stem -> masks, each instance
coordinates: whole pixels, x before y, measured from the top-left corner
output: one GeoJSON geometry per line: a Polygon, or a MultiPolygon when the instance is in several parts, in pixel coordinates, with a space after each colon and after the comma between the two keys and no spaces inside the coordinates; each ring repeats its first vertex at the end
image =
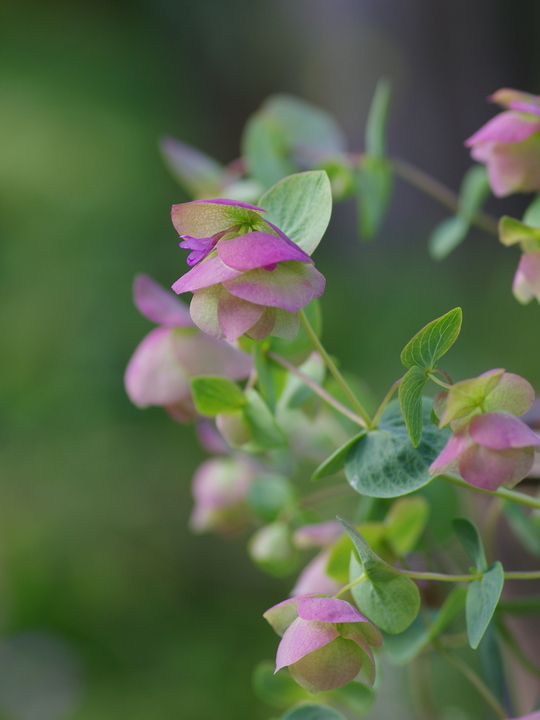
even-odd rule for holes
{"type": "Polygon", "coordinates": [[[272,352],[268,352],[267,356],[275,362],[279,364],[300,379],[326,402],[339,412],[355,423],[366,429],[366,423],[364,419],[355,414],[351,410],[341,403],[317,383],[284,358],[272,352]]]}
{"type": "Polygon", "coordinates": [[[494,561],[496,554],[496,546],[495,542],[497,526],[504,507],[504,503],[501,499],[496,497],[490,503],[486,513],[486,518],[484,524],[484,543],[487,555],[490,562],[494,561]]]}
{"type": "Polygon", "coordinates": [[[440,654],[460,672],[476,689],[479,692],[501,720],[507,719],[507,714],[502,706],[477,674],[465,663],[461,660],[444,649],[444,647],[436,640],[431,641],[440,654]]]}
{"type": "Polygon", "coordinates": [[[362,573],[360,576],[340,589],[332,598],[337,598],[359,583],[365,580],[367,577],[366,573],[362,573]]]}
{"type": "Polygon", "coordinates": [[[370,417],[356,397],[349,386],[328,354],[311,326],[303,308],[299,312],[300,319],[305,330],[315,348],[320,354],[331,373],[344,392],[346,396],[350,401],[352,406],[363,420],[364,427],[369,428],[372,426],[370,417]]]}
{"type": "Polygon", "coordinates": [[[394,382],[388,391],[381,403],[372,421],[371,420],[371,425],[373,428],[376,427],[385,408],[395,391],[399,386],[403,378],[401,378],[394,382]]]}
{"type": "MultiPolygon", "coordinates": [[[[483,578],[483,573],[476,572],[465,575],[449,575],[440,573],[424,572],[420,572],[405,570],[400,570],[400,572],[412,578],[437,581],[450,582],[467,582],[477,580],[483,578]]],[[[540,579],[540,571],[515,571],[513,572],[505,572],[504,575],[505,580],[531,580],[540,579]]]]}
{"type": "Polygon", "coordinates": [[[446,390],[450,390],[452,387],[452,385],[445,382],[439,379],[431,372],[427,374],[429,375],[428,376],[433,382],[446,389],[446,390]]]}
{"type": "Polygon", "coordinates": [[[443,480],[450,483],[486,494],[538,509],[540,509],[540,498],[536,498],[522,493],[506,489],[501,487],[494,491],[490,491],[470,484],[458,477],[446,474],[436,476],[443,480]]]}
{"type": "Polygon", "coordinates": [[[300,505],[307,507],[315,507],[319,505],[351,495],[357,495],[356,491],[348,484],[339,484],[341,485],[331,487],[309,494],[300,500],[300,505]]]}
{"type": "MultiPolygon", "coordinates": [[[[389,158],[394,171],[397,175],[407,182],[430,196],[452,211],[457,212],[460,204],[459,196],[440,182],[421,170],[406,161],[396,158],[389,158]]],[[[498,236],[498,225],[496,219],[490,215],[479,211],[472,219],[473,224],[492,234],[498,236]]]]}

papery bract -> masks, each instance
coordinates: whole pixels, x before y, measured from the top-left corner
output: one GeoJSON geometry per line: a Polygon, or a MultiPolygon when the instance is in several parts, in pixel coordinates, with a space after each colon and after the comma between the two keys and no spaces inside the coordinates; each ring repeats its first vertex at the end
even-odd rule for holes
{"type": "Polygon", "coordinates": [[[501,89],[492,95],[489,99],[507,109],[489,121],[466,141],[465,145],[471,148],[471,155],[474,159],[487,165],[489,181],[494,194],[500,197],[519,191],[529,192],[540,189],[540,97],[509,89],[501,89]]]}
{"type": "Polygon", "coordinates": [[[200,465],[193,478],[192,489],[195,505],[189,521],[191,528],[198,532],[211,530],[223,534],[229,534],[240,530],[250,525],[252,520],[246,501],[246,497],[258,470],[255,464],[241,458],[221,457],[207,460],[200,465]]]}
{"type": "Polygon", "coordinates": [[[293,678],[312,694],[340,687],[355,679],[372,686],[375,678],[375,666],[371,646],[377,647],[382,644],[382,637],[379,630],[348,602],[334,598],[312,595],[303,595],[283,602],[265,611],[264,616],[278,634],[282,635],[276,658],[276,672],[283,667],[288,667],[293,678]]]}
{"type": "Polygon", "coordinates": [[[534,251],[522,254],[513,282],[512,289],[514,295],[519,302],[525,304],[536,298],[540,303],[540,251],[534,251]]]}
{"type": "Polygon", "coordinates": [[[146,336],[136,349],[126,369],[125,376],[126,391],[131,401],[140,407],[155,405],[163,406],[178,421],[189,421],[197,416],[191,397],[189,378],[195,374],[222,375],[231,379],[242,379],[248,375],[252,366],[251,357],[226,343],[206,336],[195,327],[184,304],[146,275],[137,275],[134,284],[134,301],[141,314],[160,325],[146,336]]]}
{"type": "Polygon", "coordinates": [[[340,587],[339,583],[333,578],[329,576],[326,570],[330,555],[329,546],[343,535],[343,529],[339,522],[332,520],[314,524],[305,525],[296,530],[293,536],[293,541],[297,548],[304,549],[315,547],[325,548],[311,560],[300,574],[290,594],[296,596],[311,593],[319,593],[327,595],[332,595],[338,591],[340,587]]]}
{"type": "Polygon", "coordinates": [[[213,337],[234,340],[244,334],[260,341],[270,334],[289,339],[296,337],[299,324],[298,311],[324,292],[325,279],[314,267],[310,256],[272,224],[265,221],[262,216],[263,210],[255,206],[230,200],[212,199],[175,205],[172,210],[173,223],[183,241],[180,245],[192,250],[187,262],[195,266],[172,286],[178,294],[188,291],[194,293],[190,308],[192,320],[205,332],[213,337]]]}

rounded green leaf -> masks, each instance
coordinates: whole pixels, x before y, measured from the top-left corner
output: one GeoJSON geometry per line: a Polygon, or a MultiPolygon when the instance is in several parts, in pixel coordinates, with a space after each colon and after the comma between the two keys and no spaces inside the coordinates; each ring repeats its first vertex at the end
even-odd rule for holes
{"type": "Polygon", "coordinates": [[[424,397],[422,407],[423,429],[418,447],[413,447],[409,439],[408,433],[397,401],[391,402],[384,411],[377,429],[369,432],[359,439],[349,452],[345,464],[345,474],[352,487],[360,493],[373,497],[396,497],[407,494],[427,484],[433,479],[429,472],[429,467],[443,448],[449,436],[449,431],[439,429],[431,423],[431,402],[424,397]]]}
{"type": "Polygon", "coordinates": [[[195,406],[197,410],[201,415],[214,416],[220,413],[230,411],[241,407],[247,402],[241,390],[237,384],[226,378],[218,376],[196,376],[190,379],[191,390],[195,406]]]}
{"type": "Polygon", "coordinates": [[[435,227],[430,236],[428,243],[428,247],[431,257],[436,260],[441,260],[447,257],[454,249],[460,245],[467,235],[469,230],[469,223],[462,217],[458,215],[453,215],[445,219],[435,227]]]}
{"type": "Polygon", "coordinates": [[[307,253],[311,255],[318,245],[326,230],[330,219],[332,208],[332,194],[330,182],[326,173],[321,170],[294,174],[285,178],[272,187],[260,198],[258,205],[267,211],[263,218],[272,223],[282,230],[287,236],[307,253]]]}
{"type": "Polygon", "coordinates": [[[345,720],[344,716],[337,711],[329,707],[317,704],[309,703],[292,709],[283,715],[279,720],[345,720]]]}

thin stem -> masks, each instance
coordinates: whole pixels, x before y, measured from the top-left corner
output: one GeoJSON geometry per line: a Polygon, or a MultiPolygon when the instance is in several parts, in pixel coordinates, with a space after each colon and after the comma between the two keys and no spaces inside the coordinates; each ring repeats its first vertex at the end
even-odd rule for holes
{"type": "MultiPolygon", "coordinates": [[[[439,573],[410,571],[401,569],[400,572],[407,575],[412,578],[418,579],[448,582],[467,582],[477,580],[483,578],[483,573],[476,572],[465,575],[450,575],[439,573]]],[[[504,575],[505,580],[531,580],[540,579],[540,571],[515,571],[513,572],[505,572],[504,575]]]]}
{"type": "Polygon", "coordinates": [[[484,524],[484,544],[489,561],[491,562],[495,559],[496,551],[496,546],[495,542],[497,525],[503,511],[504,505],[503,501],[499,498],[495,497],[490,503],[485,516],[486,518],[484,524]]]}
{"type": "Polygon", "coordinates": [[[360,576],[340,589],[332,598],[337,598],[349,590],[353,587],[366,579],[367,577],[366,573],[362,573],[360,576]]]}
{"type": "Polygon", "coordinates": [[[356,397],[320,341],[310,324],[308,319],[303,309],[299,311],[300,319],[305,330],[315,348],[320,354],[331,373],[344,392],[353,407],[364,422],[364,426],[368,428],[372,426],[370,417],[356,397]]]}
{"type": "Polygon", "coordinates": [[[479,692],[501,720],[506,720],[507,714],[502,706],[473,669],[454,655],[448,652],[437,640],[432,640],[433,644],[441,655],[461,673],[476,689],[479,692]]]}
{"type": "Polygon", "coordinates": [[[501,487],[494,491],[490,491],[470,484],[458,477],[446,474],[442,474],[437,477],[447,482],[479,492],[507,500],[538,509],[540,509],[540,498],[536,498],[522,493],[506,489],[501,487]]]}
{"type": "MultiPolygon", "coordinates": [[[[459,196],[440,182],[421,170],[406,161],[396,158],[389,158],[395,173],[404,180],[433,198],[452,211],[457,212],[459,208],[459,196]]],[[[472,219],[473,224],[492,234],[498,236],[498,224],[495,218],[488,214],[479,211],[472,219]]]]}
{"type": "Polygon", "coordinates": [[[438,378],[431,372],[427,374],[429,378],[430,379],[437,384],[447,390],[451,390],[452,386],[451,384],[446,383],[438,378]]]}
{"type": "Polygon", "coordinates": [[[300,500],[300,505],[307,507],[315,507],[319,505],[351,495],[357,495],[356,491],[349,485],[341,483],[340,485],[331,487],[309,494],[300,500]]]}
{"type": "Polygon", "coordinates": [[[365,420],[354,413],[351,410],[341,403],[317,383],[284,358],[272,352],[268,352],[267,356],[275,362],[279,364],[300,379],[326,402],[339,412],[355,423],[366,429],[366,424],[365,420]]]}
{"type": "Polygon", "coordinates": [[[385,408],[394,393],[399,386],[403,378],[401,378],[394,382],[388,391],[381,403],[371,423],[371,427],[376,427],[385,408]]]}

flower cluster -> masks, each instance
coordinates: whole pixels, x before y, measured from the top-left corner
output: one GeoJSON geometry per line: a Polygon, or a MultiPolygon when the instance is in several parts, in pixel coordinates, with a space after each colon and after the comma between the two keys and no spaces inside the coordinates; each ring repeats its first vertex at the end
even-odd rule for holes
{"type": "Polygon", "coordinates": [[[379,630],[353,606],[345,601],[320,595],[304,595],[284,601],[266,611],[264,617],[282,638],[277,652],[276,671],[287,666],[293,678],[303,687],[313,694],[340,687],[354,680],[373,686],[375,678],[375,664],[371,648],[382,645],[382,636],[379,630]]]}
{"type": "Polygon", "coordinates": [[[309,255],[293,242],[277,227],[263,219],[264,209],[246,203],[219,199],[212,199],[174,205],[172,209],[172,221],[182,240],[180,247],[192,250],[187,261],[193,268],[173,284],[173,290],[179,294],[189,291],[194,293],[190,307],[191,316],[196,325],[209,335],[219,339],[235,340],[244,334],[256,340],[262,340],[270,334],[287,339],[295,338],[299,324],[298,311],[324,292],[325,279],[315,268],[309,255]]]}
{"type": "Polygon", "coordinates": [[[471,156],[476,160],[486,164],[491,187],[495,195],[502,197],[518,191],[530,192],[540,189],[540,97],[515,90],[502,88],[488,99],[507,109],[493,118],[464,142],[466,146],[471,148],[471,156]]]}
{"type": "Polygon", "coordinates": [[[141,314],[160,325],[149,333],[138,346],[130,360],[125,373],[125,389],[131,401],[140,407],[152,405],[163,406],[173,418],[181,422],[193,420],[197,414],[192,401],[189,380],[191,376],[199,374],[219,374],[234,380],[248,377],[252,367],[251,357],[225,342],[218,341],[202,333],[194,326],[186,306],[175,297],[146,275],[137,275],[134,284],[134,301],[141,314]]]}
{"type": "Polygon", "coordinates": [[[439,393],[434,402],[434,410],[440,417],[440,427],[450,424],[454,431],[443,450],[431,465],[430,472],[434,474],[456,471],[471,485],[492,491],[502,485],[512,487],[526,477],[532,467],[534,458],[534,447],[540,446],[540,438],[522,421],[516,416],[524,414],[534,402],[534,390],[528,382],[519,376],[500,369],[493,369],[476,378],[456,383],[448,392],[439,393]]]}

